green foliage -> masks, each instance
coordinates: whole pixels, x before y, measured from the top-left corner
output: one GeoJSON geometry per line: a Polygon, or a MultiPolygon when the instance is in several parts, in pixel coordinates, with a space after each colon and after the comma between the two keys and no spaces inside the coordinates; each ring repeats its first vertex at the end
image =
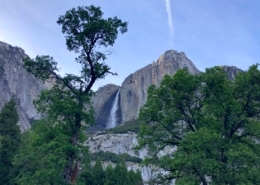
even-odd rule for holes
{"type": "Polygon", "coordinates": [[[32,171],[27,167],[26,156],[27,152],[21,154],[20,158],[24,159],[23,164],[19,164],[18,160],[16,161],[18,166],[25,168],[17,181],[21,184],[28,182],[37,184],[61,182],[60,177],[62,176],[67,183],[74,183],[82,156],[82,145],[85,139],[81,133],[85,126],[90,128],[94,123],[94,111],[89,99],[93,94],[91,89],[96,80],[102,79],[108,74],[117,75],[111,71],[109,66],[103,62],[110,53],[103,50],[114,44],[119,32],[124,33],[127,31],[127,22],[123,22],[116,17],[106,19],[102,18],[103,13],[99,7],[91,6],[85,7],[78,7],[67,11],[65,15],[59,17],[57,22],[62,28],[62,32],[65,36],[67,47],[69,51],[73,51],[80,55],[74,60],[82,65],[80,75],[66,74],[62,77],[58,72],[57,62],[51,56],[38,56],[34,59],[28,58],[24,59],[24,66],[27,70],[38,78],[44,81],[48,79],[55,79],[55,85],[51,90],[43,91],[39,97],[34,103],[38,111],[46,116],[46,120],[41,122],[48,122],[43,126],[39,126],[41,121],[32,131],[32,145],[37,146],[37,150],[30,153],[38,152],[45,155],[35,161],[38,167],[32,171]],[[52,170],[56,163],[60,169],[56,171],[52,170]],[[46,131],[41,133],[38,128],[42,127],[46,131]],[[33,175],[31,180],[28,174],[33,175]],[[52,147],[58,147],[57,151],[52,147]],[[46,176],[47,180],[43,181],[46,176]]]}
{"type": "Polygon", "coordinates": [[[117,127],[116,127],[106,130],[106,134],[107,133],[119,134],[131,132],[138,133],[140,129],[140,122],[136,119],[134,120],[128,121],[117,127]]]}
{"type": "Polygon", "coordinates": [[[133,156],[129,156],[131,155],[125,153],[121,154],[116,154],[108,151],[104,152],[105,151],[98,151],[100,152],[92,153],[90,155],[91,160],[95,161],[99,158],[103,161],[111,161],[113,163],[117,163],[123,160],[128,162],[141,163],[142,161],[142,159],[138,157],[133,156]]]}
{"type": "Polygon", "coordinates": [[[87,184],[91,185],[94,184],[94,180],[95,180],[93,176],[92,167],[89,165],[85,165],[82,171],[77,179],[76,184],[77,185],[87,185],[85,184],[89,185],[87,184]]]}
{"type": "Polygon", "coordinates": [[[113,185],[130,184],[129,177],[127,172],[127,168],[124,161],[120,161],[116,166],[114,170],[113,176],[111,178],[111,182],[114,182],[110,185],[114,184],[113,185]]]}
{"type": "Polygon", "coordinates": [[[129,184],[138,185],[143,185],[142,178],[142,176],[140,170],[138,170],[135,172],[132,170],[131,169],[128,173],[129,177],[129,184]]]}
{"type": "Polygon", "coordinates": [[[74,147],[69,143],[70,138],[64,130],[63,131],[62,125],[55,125],[49,123],[47,119],[43,119],[40,121],[38,121],[33,124],[32,128],[24,133],[22,139],[23,143],[21,148],[19,152],[15,157],[14,163],[20,171],[16,179],[17,184],[26,184],[30,185],[39,184],[66,184],[63,178],[63,171],[67,163],[67,158],[71,153],[82,154],[87,154],[87,149],[82,146],[78,147],[74,147]]]}
{"type": "Polygon", "coordinates": [[[16,104],[14,99],[12,99],[7,103],[5,104],[0,113],[0,184],[10,185],[14,184],[14,180],[16,172],[12,163],[14,155],[15,155],[19,147],[21,134],[19,126],[17,124],[19,119],[17,111],[16,104]]]}
{"type": "Polygon", "coordinates": [[[180,70],[172,77],[167,74],[162,81],[160,87],[151,86],[148,91],[148,99],[145,105],[140,109],[139,120],[142,122],[140,131],[138,134],[138,143],[137,150],[146,147],[151,155],[144,160],[146,164],[153,164],[170,172],[168,175],[162,175],[158,176],[158,180],[165,182],[176,178],[176,184],[228,184],[232,185],[243,184],[260,184],[260,169],[258,164],[260,163],[260,147],[259,143],[260,135],[260,126],[259,121],[260,109],[260,72],[257,65],[252,65],[247,72],[238,74],[233,81],[228,80],[226,74],[221,67],[208,68],[206,72],[196,76],[189,74],[186,69],[180,70]],[[177,147],[176,151],[168,149],[177,147]],[[162,150],[165,151],[162,156],[162,150]]]}
{"type": "Polygon", "coordinates": [[[113,180],[112,178],[113,176],[114,170],[111,164],[108,164],[108,165],[105,170],[105,173],[106,177],[104,185],[107,185],[112,184],[113,180]]]}
{"type": "Polygon", "coordinates": [[[114,169],[111,164],[108,164],[105,170],[105,172],[102,167],[101,161],[102,160],[98,159],[95,164],[91,172],[91,167],[85,168],[81,173],[78,180],[77,179],[76,185],[83,185],[87,184],[100,185],[123,185],[121,184],[128,185],[143,185],[141,173],[140,171],[134,172],[133,170],[127,171],[127,168],[125,163],[124,160],[119,161],[114,169]]]}
{"type": "Polygon", "coordinates": [[[105,173],[102,166],[100,158],[99,160],[98,158],[93,168],[93,176],[94,180],[93,185],[103,185],[105,180],[105,173]]]}

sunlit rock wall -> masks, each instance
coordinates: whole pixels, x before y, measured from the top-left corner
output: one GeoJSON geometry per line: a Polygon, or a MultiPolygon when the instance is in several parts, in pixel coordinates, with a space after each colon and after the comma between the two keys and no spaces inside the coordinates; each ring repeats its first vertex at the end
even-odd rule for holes
{"type": "Polygon", "coordinates": [[[137,118],[139,111],[140,107],[146,102],[147,98],[147,91],[149,86],[153,84],[158,86],[162,80],[165,74],[169,74],[171,75],[175,74],[178,69],[187,68],[191,74],[195,75],[201,73],[190,60],[186,56],[183,52],[178,53],[178,52],[174,50],[170,50],[165,52],[162,56],[161,55],[157,61],[158,62],[154,62],[130,75],[126,78],[122,85],[120,99],[120,109],[122,117],[122,122],[123,122],[137,118]]]}

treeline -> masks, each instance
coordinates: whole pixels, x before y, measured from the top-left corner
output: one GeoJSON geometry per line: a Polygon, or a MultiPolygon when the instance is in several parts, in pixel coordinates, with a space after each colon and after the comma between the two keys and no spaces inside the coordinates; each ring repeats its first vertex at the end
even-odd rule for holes
{"type": "Polygon", "coordinates": [[[120,154],[116,154],[108,151],[104,152],[105,151],[98,151],[100,152],[91,153],[90,156],[91,160],[95,161],[99,158],[103,161],[111,161],[113,163],[117,163],[123,160],[127,162],[141,163],[142,161],[142,159],[138,157],[132,156],[130,156],[130,155],[126,153],[120,154]]]}
{"type": "Polygon", "coordinates": [[[80,185],[90,184],[97,185],[143,185],[141,173],[140,171],[134,172],[133,170],[127,171],[127,168],[125,164],[124,160],[120,161],[116,165],[114,169],[111,164],[108,164],[104,171],[100,159],[98,159],[93,167],[93,168],[90,166],[86,168],[85,169],[81,174],[80,176],[77,184],[80,185]]]}

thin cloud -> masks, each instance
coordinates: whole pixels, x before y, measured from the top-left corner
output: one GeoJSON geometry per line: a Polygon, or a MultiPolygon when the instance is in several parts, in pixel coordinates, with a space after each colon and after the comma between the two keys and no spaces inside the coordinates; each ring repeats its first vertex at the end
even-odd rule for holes
{"type": "Polygon", "coordinates": [[[170,0],[165,0],[166,4],[166,9],[168,16],[168,24],[170,31],[171,39],[175,38],[174,37],[174,29],[172,19],[172,15],[171,11],[170,0]]]}

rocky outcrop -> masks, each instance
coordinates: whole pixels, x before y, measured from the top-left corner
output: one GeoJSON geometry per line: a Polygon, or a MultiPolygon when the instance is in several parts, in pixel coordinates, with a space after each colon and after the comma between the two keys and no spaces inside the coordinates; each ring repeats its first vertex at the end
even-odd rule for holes
{"type": "Polygon", "coordinates": [[[195,75],[201,73],[190,60],[186,56],[183,52],[178,53],[178,52],[174,50],[170,50],[165,52],[157,61],[143,68],[128,76],[123,83],[120,94],[120,109],[122,117],[122,122],[128,121],[137,118],[139,111],[140,107],[146,102],[147,98],[147,91],[149,86],[153,84],[158,86],[162,80],[165,74],[169,74],[171,75],[175,74],[178,69],[187,68],[191,74],[195,75]]]}
{"type": "Polygon", "coordinates": [[[244,72],[244,71],[234,66],[230,66],[224,65],[225,66],[221,66],[226,73],[227,73],[228,77],[228,79],[233,80],[234,80],[235,77],[238,73],[243,72],[244,72]]]}
{"type": "Polygon", "coordinates": [[[19,117],[19,121],[18,123],[22,131],[23,131],[30,127],[31,122],[40,118],[40,116],[37,112],[33,104],[33,100],[38,96],[43,89],[47,89],[52,86],[52,82],[46,83],[41,82],[43,81],[38,80],[32,75],[27,72],[23,67],[22,58],[28,57],[25,53],[23,49],[16,47],[10,45],[0,41],[0,110],[12,97],[16,100],[19,117]]]}
{"type": "MultiPolygon", "coordinates": [[[[109,84],[99,88],[95,93],[95,97],[94,95],[91,100],[92,101],[95,113],[95,120],[97,124],[97,125],[92,128],[92,130],[103,130],[106,126],[107,125],[110,112],[111,109],[118,90],[119,90],[120,86],[117,86],[113,84],[109,84]]],[[[121,121],[121,115],[119,111],[117,111],[117,120],[119,124],[121,121]]]]}
{"type": "MultiPolygon", "coordinates": [[[[90,138],[89,139],[86,144],[87,145],[89,146],[89,150],[92,154],[93,153],[100,151],[108,151],[117,154],[121,154],[126,153],[132,156],[135,156],[144,159],[148,154],[146,149],[142,149],[139,153],[136,154],[133,149],[133,147],[137,145],[136,133],[115,134],[105,134],[101,132],[97,132],[88,137],[90,138]]],[[[134,169],[133,170],[135,171],[139,169],[141,172],[144,182],[147,182],[156,176],[159,172],[162,173],[167,173],[162,170],[156,168],[152,166],[141,166],[140,164],[131,162],[126,162],[126,163],[128,170],[134,169]]],[[[105,162],[102,163],[106,166],[105,162]]]]}

